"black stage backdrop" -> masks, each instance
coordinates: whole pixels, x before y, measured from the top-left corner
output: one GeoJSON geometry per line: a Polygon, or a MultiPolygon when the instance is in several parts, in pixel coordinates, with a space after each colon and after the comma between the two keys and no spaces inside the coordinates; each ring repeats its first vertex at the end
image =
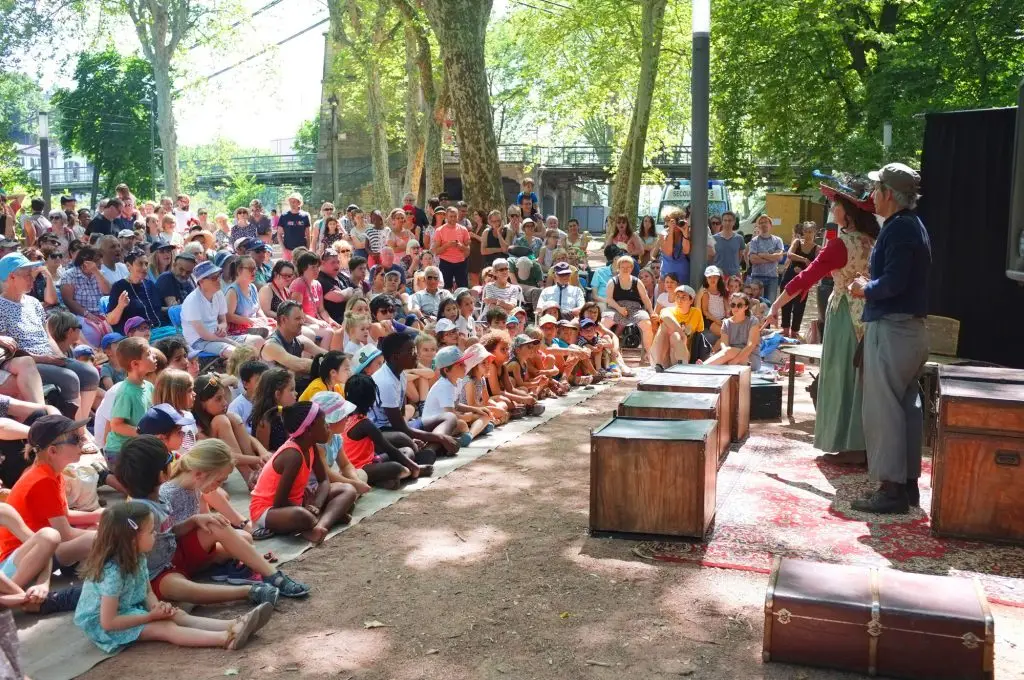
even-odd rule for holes
{"type": "Polygon", "coordinates": [[[1024,326],[1024,287],[1005,277],[1016,108],[927,115],[922,161],[922,196],[918,212],[932,238],[933,262],[929,283],[929,313],[958,319],[961,323],[958,352],[959,357],[1024,368],[1024,357],[1021,330],[1024,326]]]}

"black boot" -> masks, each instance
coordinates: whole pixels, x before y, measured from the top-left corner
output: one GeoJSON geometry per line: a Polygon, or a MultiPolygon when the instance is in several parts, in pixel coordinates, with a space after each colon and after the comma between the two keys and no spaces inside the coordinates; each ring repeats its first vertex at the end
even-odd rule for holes
{"type": "Polygon", "coordinates": [[[915,507],[920,507],[920,492],[918,484],[918,479],[908,479],[906,485],[906,491],[909,505],[915,507]]]}
{"type": "Polygon", "coordinates": [[[881,514],[902,514],[909,511],[906,485],[893,482],[882,482],[879,488],[869,498],[856,500],[851,503],[851,508],[857,511],[881,514]]]}

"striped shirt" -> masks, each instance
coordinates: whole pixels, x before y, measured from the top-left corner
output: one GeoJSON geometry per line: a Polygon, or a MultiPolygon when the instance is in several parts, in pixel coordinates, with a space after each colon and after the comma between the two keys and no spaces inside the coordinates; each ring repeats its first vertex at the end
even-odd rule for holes
{"type": "MultiPolygon", "coordinates": [[[[488,283],[484,287],[481,297],[484,301],[495,299],[516,305],[520,304],[522,300],[522,294],[521,289],[518,285],[507,283],[505,287],[500,287],[494,283],[488,283]]],[[[485,305],[487,309],[494,306],[493,304],[485,305]]]]}
{"type": "Polygon", "coordinates": [[[390,237],[390,229],[386,228],[380,230],[371,225],[366,229],[365,236],[368,251],[375,254],[380,253],[387,243],[390,237]]]}

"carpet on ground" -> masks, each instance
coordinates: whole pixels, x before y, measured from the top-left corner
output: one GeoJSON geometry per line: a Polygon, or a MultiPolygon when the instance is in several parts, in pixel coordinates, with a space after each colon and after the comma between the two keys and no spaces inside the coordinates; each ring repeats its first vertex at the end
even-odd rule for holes
{"type": "Polygon", "coordinates": [[[926,458],[921,483],[921,507],[899,515],[872,515],[851,510],[850,502],[874,488],[864,468],[837,466],[816,459],[821,453],[810,443],[811,436],[795,428],[752,434],[739,450],[731,451],[719,474],[716,516],[711,534],[702,542],[642,542],[633,549],[635,554],[648,559],[768,573],[775,555],[822,562],[896,568],[902,571],[979,578],[991,602],[1024,608],[1024,548],[932,536],[927,511],[931,501],[931,462],[926,458]]]}
{"type": "MultiPolygon", "coordinates": [[[[17,615],[23,670],[34,680],[68,680],[82,674],[111,655],[103,652],[84,636],[73,623],[72,613],[44,617],[17,615]]],[[[510,442],[604,390],[608,383],[590,388],[575,390],[566,397],[545,401],[546,410],[542,416],[513,421],[462,449],[456,457],[438,459],[433,476],[407,484],[397,491],[374,489],[360,498],[354,509],[352,522],[348,525],[334,527],[328,535],[328,540],[357,524],[362,520],[391,505],[502,445],[510,442]]],[[[272,551],[282,565],[297,558],[314,546],[297,536],[276,536],[254,544],[261,553],[272,551]]],[[[232,498],[232,505],[244,515],[248,516],[249,496],[243,480],[235,471],[224,485],[232,498]]]]}

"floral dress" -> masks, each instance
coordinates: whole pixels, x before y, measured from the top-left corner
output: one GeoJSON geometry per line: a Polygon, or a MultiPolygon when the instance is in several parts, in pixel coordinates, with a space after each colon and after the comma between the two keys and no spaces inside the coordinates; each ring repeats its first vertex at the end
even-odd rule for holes
{"type": "Polygon", "coordinates": [[[111,631],[105,630],[100,623],[100,605],[103,597],[117,597],[119,601],[117,615],[136,615],[149,613],[146,603],[149,585],[149,574],[146,561],[141,555],[136,573],[122,576],[120,567],[110,560],[104,565],[103,578],[99,582],[88,580],[84,582],[81,596],[74,615],[74,622],[94,644],[106,653],[112,653],[138,640],[145,625],[140,625],[121,630],[111,631]]]}

